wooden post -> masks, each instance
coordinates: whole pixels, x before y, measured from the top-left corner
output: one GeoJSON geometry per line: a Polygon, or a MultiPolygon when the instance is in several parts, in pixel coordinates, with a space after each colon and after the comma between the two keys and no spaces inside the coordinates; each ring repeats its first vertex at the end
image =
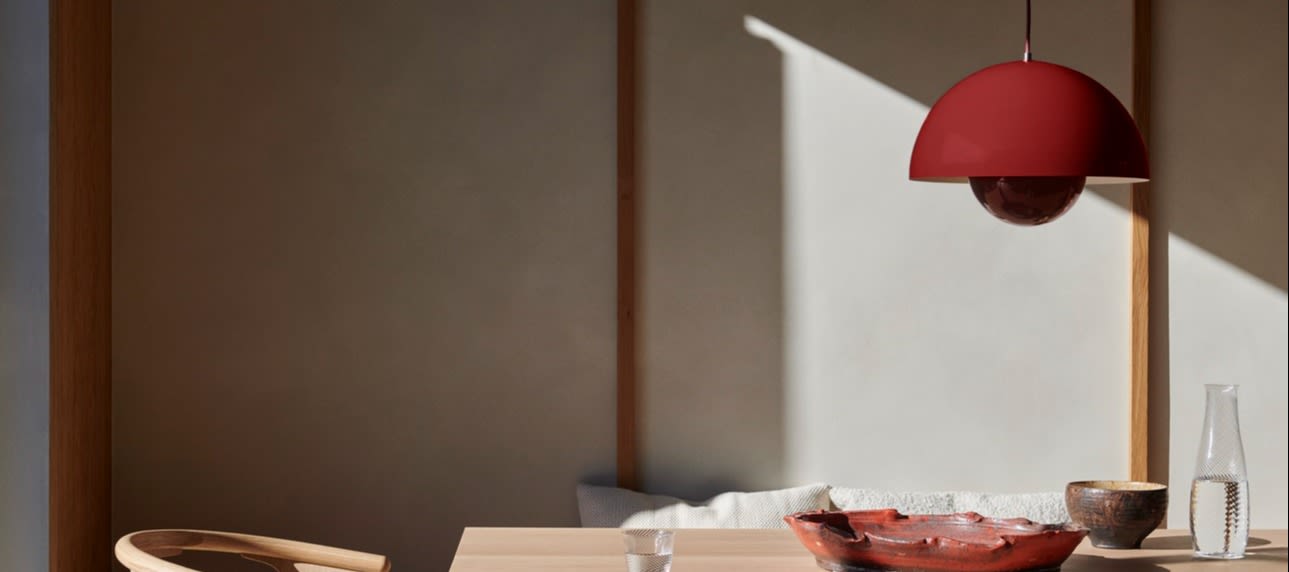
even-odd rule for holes
{"type": "Polygon", "coordinates": [[[49,249],[50,295],[49,571],[74,572],[111,569],[110,356],[110,212],[110,131],[111,3],[99,0],[51,0],[50,5],[50,173],[49,249]]]}
{"type": "MultiPolygon", "coordinates": [[[[1150,229],[1150,182],[1133,184],[1131,202],[1132,224],[1131,310],[1131,364],[1130,479],[1138,481],[1148,481],[1149,449],[1149,385],[1150,255],[1149,249],[1150,229]]],[[[1134,0],[1132,47],[1132,102],[1134,118],[1149,150],[1151,82],[1151,36],[1152,28],[1150,0],[1134,0]]]]}

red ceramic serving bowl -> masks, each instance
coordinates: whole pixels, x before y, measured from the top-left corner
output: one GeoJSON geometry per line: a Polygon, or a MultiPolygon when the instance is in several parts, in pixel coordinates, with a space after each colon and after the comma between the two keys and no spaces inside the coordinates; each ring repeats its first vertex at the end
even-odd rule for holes
{"type": "Polygon", "coordinates": [[[1015,572],[1057,569],[1069,556],[1088,532],[1086,528],[1072,524],[1052,525],[1037,524],[1025,519],[991,519],[972,513],[945,515],[904,515],[893,509],[859,511],[819,511],[793,514],[784,518],[799,540],[816,558],[821,568],[838,572],[869,570],[892,570],[916,572],[1015,572]]]}

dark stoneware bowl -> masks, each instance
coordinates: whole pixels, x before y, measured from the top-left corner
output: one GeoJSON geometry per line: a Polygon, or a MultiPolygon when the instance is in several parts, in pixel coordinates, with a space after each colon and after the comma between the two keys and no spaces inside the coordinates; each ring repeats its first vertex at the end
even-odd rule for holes
{"type": "Polygon", "coordinates": [[[1168,506],[1168,491],[1165,485],[1146,482],[1114,481],[1082,481],[1069,483],[1066,488],[1065,502],[1072,521],[1089,529],[1091,542],[1096,548],[1131,549],[1140,548],[1142,542],[1161,522],[1168,506]]]}

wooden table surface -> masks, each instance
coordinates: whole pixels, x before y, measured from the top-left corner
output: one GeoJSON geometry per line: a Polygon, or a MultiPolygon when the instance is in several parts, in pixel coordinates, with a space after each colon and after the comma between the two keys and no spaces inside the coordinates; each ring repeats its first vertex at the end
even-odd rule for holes
{"type": "MultiPolygon", "coordinates": [[[[570,572],[621,572],[626,570],[620,529],[539,528],[466,528],[449,572],[565,571],[570,572]]],[[[1188,531],[1159,529],[1146,540],[1142,550],[1105,550],[1092,547],[1086,539],[1062,567],[1062,572],[1137,572],[1232,570],[1241,572],[1286,571],[1288,562],[1285,530],[1257,530],[1252,533],[1246,559],[1233,561],[1196,560],[1192,558],[1188,531]]],[[[676,531],[673,572],[739,571],[744,572],[819,572],[812,556],[800,545],[789,530],[688,529],[676,531]]]]}

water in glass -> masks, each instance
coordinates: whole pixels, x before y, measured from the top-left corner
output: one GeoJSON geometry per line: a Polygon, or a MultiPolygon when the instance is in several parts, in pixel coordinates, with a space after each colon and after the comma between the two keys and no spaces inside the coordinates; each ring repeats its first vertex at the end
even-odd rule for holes
{"type": "Polygon", "coordinates": [[[669,572],[671,568],[672,556],[674,541],[674,532],[667,530],[641,529],[629,529],[622,531],[626,550],[626,560],[628,572],[669,572]]]}
{"type": "Polygon", "coordinates": [[[1244,557],[1249,533],[1249,488],[1238,418],[1237,385],[1206,385],[1206,408],[1190,502],[1190,525],[1195,555],[1202,558],[1235,559],[1244,557]]]}

